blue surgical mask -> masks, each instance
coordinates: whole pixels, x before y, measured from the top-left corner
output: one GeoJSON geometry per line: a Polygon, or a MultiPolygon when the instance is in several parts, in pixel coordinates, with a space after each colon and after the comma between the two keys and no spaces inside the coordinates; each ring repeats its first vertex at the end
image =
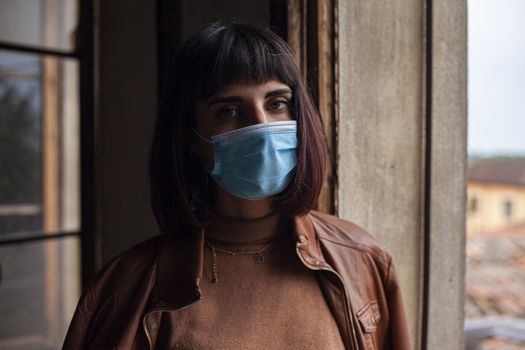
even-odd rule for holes
{"type": "Polygon", "coordinates": [[[250,200],[262,199],[282,192],[290,182],[297,163],[296,151],[298,142],[296,121],[278,121],[266,123],[257,124],[213,136],[209,140],[196,132],[200,137],[209,142],[213,143],[214,161],[213,169],[210,173],[215,182],[225,190],[238,197],[250,200]]]}

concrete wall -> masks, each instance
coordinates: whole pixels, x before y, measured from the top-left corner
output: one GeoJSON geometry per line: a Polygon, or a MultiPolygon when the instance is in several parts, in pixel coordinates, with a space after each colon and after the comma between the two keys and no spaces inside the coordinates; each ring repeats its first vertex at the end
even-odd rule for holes
{"type": "Polygon", "coordinates": [[[340,1],[338,5],[339,30],[338,77],[339,81],[338,142],[339,215],[353,221],[367,229],[387,247],[393,256],[400,280],[415,348],[438,349],[463,349],[463,293],[464,271],[466,136],[466,25],[466,1],[447,0],[433,3],[413,0],[379,1],[340,1]]]}
{"type": "Polygon", "coordinates": [[[420,320],[422,257],[422,188],[424,179],[423,168],[424,155],[422,146],[424,125],[423,104],[423,33],[422,2],[411,0],[397,1],[358,1],[340,2],[339,13],[340,38],[339,63],[340,104],[339,109],[339,215],[355,222],[365,228],[382,242],[392,254],[396,265],[410,322],[410,331],[416,344],[420,320]]]}
{"type": "Polygon", "coordinates": [[[427,62],[427,72],[431,74],[428,89],[427,111],[430,116],[430,132],[427,136],[427,172],[429,176],[427,192],[428,204],[425,259],[427,267],[427,283],[424,289],[429,293],[425,302],[425,335],[424,344],[427,349],[464,349],[464,308],[466,200],[467,140],[467,0],[443,0],[430,2],[432,15],[431,31],[427,37],[431,42],[431,60],[427,62]]]}

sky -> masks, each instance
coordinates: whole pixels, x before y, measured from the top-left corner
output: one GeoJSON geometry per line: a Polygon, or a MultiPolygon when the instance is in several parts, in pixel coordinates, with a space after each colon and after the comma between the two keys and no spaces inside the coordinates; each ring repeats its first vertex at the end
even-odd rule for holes
{"type": "Polygon", "coordinates": [[[469,126],[468,149],[470,155],[474,153],[486,155],[503,154],[525,154],[525,0],[468,0],[468,29],[469,33],[468,46],[468,68],[469,126]]]}

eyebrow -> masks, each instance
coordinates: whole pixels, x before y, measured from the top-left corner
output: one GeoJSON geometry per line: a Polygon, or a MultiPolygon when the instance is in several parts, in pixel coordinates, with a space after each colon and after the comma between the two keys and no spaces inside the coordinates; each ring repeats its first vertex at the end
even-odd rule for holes
{"type": "Polygon", "coordinates": [[[290,88],[281,88],[283,89],[278,89],[270,91],[265,95],[265,98],[271,97],[277,95],[285,94],[289,93],[293,93],[292,92],[290,88]]]}
{"type": "MultiPolygon", "coordinates": [[[[212,98],[207,104],[206,109],[210,108],[212,105],[220,103],[239,102],[244,102],[243,98],[239,96],[220,96],[218,97],[212,98]]],[[[283,94],[292,93],[292,90],[289,88],[281,88],[283,89],[278,89],[270,91],[266,93],[265,98],[283,94]]]]}

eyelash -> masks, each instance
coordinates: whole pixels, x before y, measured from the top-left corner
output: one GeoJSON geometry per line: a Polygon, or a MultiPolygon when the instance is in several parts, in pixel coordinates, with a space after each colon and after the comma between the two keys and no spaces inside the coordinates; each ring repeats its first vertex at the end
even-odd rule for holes
{"type": "MultiPolygon", "coordinates": [[[[285,99],[278,99],[273,101],[269,104],[272,105],[276,103],[279,103],[284,104],[285,108],[287,105],[288,107],[289,101],[285,99]]],[[[280,109],[279,107],[278,109],[280,109]]]]}
{"type": "Polygon", "coordinates": [[[230,106],[229,106],[219,110],[217,115],[218,115],[219,118],[227,118],[232,117],[230,113],[231,111],[235,111],[239,112],[239,108],[230,106]]]}
{"type": "MultiPolygon", "coordinates": [[[[269,103],[269,108],[275,111],[280,111],[285,108],[289,105],[289,101],[288,100],[283,98],[284,99],[278,99],[274,100],[269,103]],[[270,107],[278,103],[280,105],[279,106],[275,108],[270,107]]],[[[235,111],[240,114],[241,110],[241,109],[237,107],[233,106],[226,106],[218,111],[217,115],[221,118],[228,118],[232,117],[231,112],[235,111]]]]}

